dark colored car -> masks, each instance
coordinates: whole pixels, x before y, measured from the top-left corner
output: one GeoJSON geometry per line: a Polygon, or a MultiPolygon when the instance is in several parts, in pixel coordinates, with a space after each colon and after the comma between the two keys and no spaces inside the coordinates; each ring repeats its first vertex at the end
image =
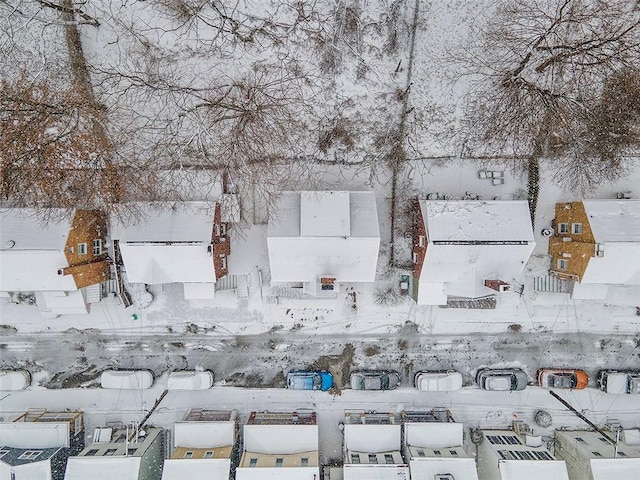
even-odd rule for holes
{"type": "Polygon", "coordinates": [[[360,370],[351,373],[350,380],[351,388],[355,390],[389,390],[397,388],[399,386],[401,377],[398,372],[386,370],[360,370]]]}

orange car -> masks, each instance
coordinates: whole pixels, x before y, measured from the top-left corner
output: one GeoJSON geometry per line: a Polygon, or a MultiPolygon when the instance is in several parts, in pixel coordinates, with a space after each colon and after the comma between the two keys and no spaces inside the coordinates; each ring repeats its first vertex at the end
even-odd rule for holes
{"type": "Polygon", "coordinates": [[[549,388],[572,389],[583,389],[588,386],[589,377],[586,371],[577,369],[565,369],[543,368],[538,370],[537,375],[537,382],[542,387],[549,388]]]}

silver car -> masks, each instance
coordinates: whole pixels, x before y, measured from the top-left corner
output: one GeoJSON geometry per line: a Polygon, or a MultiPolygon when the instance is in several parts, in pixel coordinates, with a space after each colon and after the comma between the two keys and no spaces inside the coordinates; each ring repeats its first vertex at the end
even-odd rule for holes
{"type": "Polygon", "coordinates": [[[525,390],[528,380],[527,374],[522,370],[518,368],[498,368],[494,369],[488,368],[479,369],[476,375],[476,382],[482,390],[504,391],[525,390]]]}
{"type": "Polygon", "coordinates": [[[360,370],[351,373],[350,380],[351,388],[355,390],[389,390],[397,388],[399,386],[401,377],[398,372],[386,370],[360,370]]]}

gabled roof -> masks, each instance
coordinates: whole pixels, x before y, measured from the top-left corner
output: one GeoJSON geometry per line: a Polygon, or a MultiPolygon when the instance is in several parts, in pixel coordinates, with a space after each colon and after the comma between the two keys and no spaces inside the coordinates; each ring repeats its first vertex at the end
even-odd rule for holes
{"type": "Polygon", "coordinates": [[[637,480],[640,473],[640,458],[621,458],[609,459],[599,458],[590,460],[590,464],[593,477],[593,480],[637,480]]]}
{"type": "Polygon", "coordinates": [[[445,304],[448,295],[473,298],[495,293],[483,285],[485,279],[509,281],[520,276],[528,259],[535,247],[528,205],[526,201],[433,201],[421,200],[420,205],[428,241],[428,245],[421,271],[418,295],[418,304],[445,304]]]}
{"type": "Polygon", "coordinates": [[[310,282],[322,275],[333,276],[340,282],[367,282],[375,279],[380,239],[376,200],[373,192],[347,192],[341,191],[305,192],[283,192],[275,202],[271,212],[267,240],[272,282],[310,282]]]}
{"type": "Polygon", "coordinates": [[[153,203],[138,204],[138,209],[144,214],[138,223],[126,224],[119,220],[112,222],[111,229],[111,237],[118,241],[127,274],[128,281],[134,283],[160,284],[165,283],[214,283],[216,279],[212,256],[209,250],[212,240],[214,217],[214,206],[204,202],[184,202],[170,206],[153,203]]]}
{"type": "Polygon", "coordinates": [[[72,224],[73,212],[60,209],[54,211],[49,222],[45,224],[41,221],[37,211],[33,209],[0,209],[0,291],[75,291],[77,287],[71,275],[58,275],[58,269],[68,267],[68,261],[63,253],[72,224]]]}
{"type": "Polygon", "coordinates": [[[235,422],[231,421],[225,422],[208,422],[204,421],[188,422],[178,422],[174,424],[174,443],[177,447],[198,448],[214,448],[232,445],[235,443],[235,422]]]}
{"type": "Polygon", "coordinates": [[[259,468],[238,468],[236,471],[236,480],[319,480],[319,467],[261,467],[259,468]]]}
{"type": "Polygon", "coordinates": [[[446,423],[438,422],[425,422],[421,423],[405,423],[405,443],[409,446],[428,448],[436,448],[457,447],[463,445],[463,424],[451,422],[446,423]]]}
{"type": "Polygon", "coordinates": [[[19,465],[10,465],[9,463],[5,462],[4,459],[0,459],[0,479],[23,480],[49,480],[52,478],[51,465],[49,458],[44,459],[46,460],[32,462],[19,465]]]}
{"type": "Polygon", "coordinates": [[[244,451],[248,452],[266,454],[290,454],[314,451],[318,450],[318,425],[244,425],[244,451]]]}
{"type": "Polygon", "coordinates": [[[474,458],[446,458],[431,457],[427,458],[415,458],[410,461],[410,470],[412,478],[433,480],[437,474],[443,474],[447,473],[453,475],[455,480],[478,480],[478,475],[476,466],[476,462],[474,458]]]}
{"type": "Polygon", "coordinates": [[[162,480],[228,480],[229,478],[231,463],[230,459],[168,459],[164,461],[162,476],[162,480]]]}
{"type": "Polygon", "coordinates": [[[584,200],[583,203],[586,213],[589,219],[589,223],[595,239],[596,243],[619,242],[627,242],[640,243],[640,201],[636,200],[584,200]]]}
{"type": "Polygon", "coordinates": [[[409,480],[410,476],[410,470],[406,465],[396,464],[363,465],[361,464],[345,464],[343,468],[343,474],[344,480],[409,480]]]}
{"type": "Polygon", "coordinates": [[[401,450],[401,426],[398,424],[382,425],[350,424],[344,424],[344,446],[347,451],[370,453],[397,451],[401,450]]]}
{"type": "Polygon", "coordinates": [[[542,479],[565,480],[569,480],[565,461],[555,460],[500,460],[498,464],[501,476],[501,480],[538,480],[542,479]]]}
{"type": "Polygon", "coordinates": [[[0,423],[0,445],[19,448],[36,450],[46,448],[70,447],[70,426],[68,422],[18,422],[4,423],[0,423]]]}
{"type": "Polygon", "coordinates": [[[85,480],[89,479],[96,480],[138,480],[141,462],[141,457],[134,456],[124,457],[117,457],[113,456],[107,457],[83,457],[75,456],[69,458],[66,469],[65,480],[85,480]]]}

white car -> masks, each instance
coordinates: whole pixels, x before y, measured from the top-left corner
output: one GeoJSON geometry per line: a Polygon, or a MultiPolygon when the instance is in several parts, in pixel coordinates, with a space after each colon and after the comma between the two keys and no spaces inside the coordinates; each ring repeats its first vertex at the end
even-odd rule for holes
{"type": "Polygon", "coordinates": [[[101,376],[101,387],[107,389],[115,389],[136,390],[147,389],[152,386],[154,379],[153,374],[147,370],[105,370],[101,376]]]}
{"type": "Polygon", "coordinates": [[[168,390],[205,390],[211,388],[214,382],[214,374],[208,370],[203,371],[183,371],[171,372],[168,377],[168,382],[167,386],[168,390]]]}
{"type": "Polygon", "coordinates": [[[599,386],[602,391],[611,394],[640,394],[640,371],[612,370],[603,370],[599,372],[597,380],[599,386]]]}
{"type": "Polygon", "coordinates": [[[462,374],[454,370],[448,370],[446,371],[420,371],[416,373],[414,380],[415,387],[420,391],[453,391],[461,389],[463,384],[462,374]]]}
{"type": "Polygon", "coordinates": [[[26,370],[0,370],[0,391],[11,391],[22,390],[28,387],[31,383],[31,374],[26,370]]]}

